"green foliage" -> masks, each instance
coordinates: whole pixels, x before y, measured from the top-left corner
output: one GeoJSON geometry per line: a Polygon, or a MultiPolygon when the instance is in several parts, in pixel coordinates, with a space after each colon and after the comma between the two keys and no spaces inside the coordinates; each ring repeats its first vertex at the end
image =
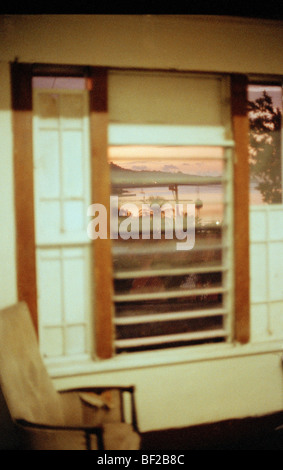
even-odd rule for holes
{"type": "Polygon", "coordinates": [[[251,179],[257,183],[256,189],[260,191],[263,197],[263,201],[270,204],[282,202],[282,181],[281,158],[281,111],[274,107],[272,99],[264,90],[262,96],[254,101],[248,101],[248,107],[250,126],[250,165],[251,179]]]}

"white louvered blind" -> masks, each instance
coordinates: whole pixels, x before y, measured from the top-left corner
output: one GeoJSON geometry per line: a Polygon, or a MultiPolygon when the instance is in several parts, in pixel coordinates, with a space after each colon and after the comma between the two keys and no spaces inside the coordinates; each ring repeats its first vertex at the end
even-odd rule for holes
{"type": "MultiPolygon", "coordinates": [[[[219,77],[205,77],[174,74],[113,72],[109,79],[109,158],[111,173],[112,195],[118,198],[118,215],[119,236],[112,242],[114,276],[115,334],[115,347],[117,353],[213,342],[223,342],[229,340],[231,327],[232,301],[232,188],[232,152],[233,142],[227,139],[226,110],[223,104],[223,80],[219,77]],[[153,237],[154,204],[161,205],[168,203],[176,210],[176,203],[183,204],[184,211],[188,204],[195,204],[195,244],[191,250],[177,250],[175,231],[171,239],[165,238],[166,216],[161,218],[159,237],[153,237]],[[147,239],[143,238],[142,204],[149,205],[147,239]],[[131,237],[125,238],[130,229],[131,237]]],[[[184,218],[184,231],[190,219],[184,218]]],[[[174,212],[167,216],[172,219],[174,212]]]]}

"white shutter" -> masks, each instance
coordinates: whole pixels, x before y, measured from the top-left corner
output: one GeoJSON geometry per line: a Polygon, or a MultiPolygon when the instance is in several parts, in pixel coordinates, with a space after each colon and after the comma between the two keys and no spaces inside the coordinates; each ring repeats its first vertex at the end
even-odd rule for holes
{"type": "Polygon", "coordinates": [[[109,80],[109,113],[110,117],[109,140],[112,145],[132,144],[192,145],[197,144],[217,145],[225,140],[227,128],[226,115],[223,110],[226,105],[223,95],[224,83],[222,77],[197,75],[161,73],[152,73],[146,72],[142,73],[120,72],[110,73],[109,80]]]}
{"type": "Polygon", "coordinates": [[[270,339],[282,340],[283,336],[283,243],[283,208],[282,204],[275,204],[273,205],[259,205],[250,207],[250,251],[251,307],[252,339],[254,342],[263,341],[270,341],[270,339]]]}
{"type": "Polygon", "coordinates": [[[34,119],[34,160],[35,206],[38,294],[40,334],[40,344],[42,352],[46,357],[71,357],[89,354],[90,345],[89,341],[90,303],[90,242],[87,236],[87,208],[90,202],[89,143],[88,96],[86,90],[48,89],[34,89],[33,99],[34,119]]]}

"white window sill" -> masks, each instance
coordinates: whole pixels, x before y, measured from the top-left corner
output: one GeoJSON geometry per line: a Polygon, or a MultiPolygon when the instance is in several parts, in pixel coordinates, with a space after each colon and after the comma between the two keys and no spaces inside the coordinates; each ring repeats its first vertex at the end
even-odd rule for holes
{"type": "Polygon", "coordinates": [[[78,359],[77,358],[71,359],[46,360],[45,362],[49,373],[52,378],[55,378],[111,372],[150,367],[156,367],[160,366],[203,361],[219,360],[229,358],[272,353],[283,354],[283,340],[274,342],[250,344],[245,345],[237,344],[226,344],[177,348],[160,351],[125,354],[119,355],[107,360],[91,360],[90,358],[78,359]]]}

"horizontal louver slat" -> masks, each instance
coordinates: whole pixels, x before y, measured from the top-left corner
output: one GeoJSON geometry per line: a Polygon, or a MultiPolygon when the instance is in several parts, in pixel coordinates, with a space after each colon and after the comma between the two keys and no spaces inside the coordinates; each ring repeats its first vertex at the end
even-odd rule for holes
{"type": "Polygon", "coordinates": [[[142,346],[171,343],[174,342],[182,342],[198,340],[203,339],[216,338],[223,337],[227,336],[227,332],[223,329],[217,329],[219,330],[201,332],[187,333],[183,333],[174,335],[158,336],[120,340],[115,340],[115,346],[118,348],[133,348],[142,346]]]}
{"type": "MultiPolygon", "coordinates": [[[[200,176],[180,175],[176,176],[176,174],[152,175],[152,173],[146,175],[141,173],[135,172],[135,174],[122,175],[116,174],[113,170],[112,175],[112,186],[117,187],[135,187],[139,186],[148,187],[156,187],[172,185],[181,185],[185,186],[189,185],[194,186],[221,185],[227,183],[227,179],[220,177],[205,177],[200,176]]],[[[126,172],[128,170],[123,170],[126,172]]]]}
{"type": "Polygon", "coordinates": [[[195,273],[207,273],[222,272],[227,270],[228,268],[224,266],[212,266],[208,267],[206,266],[202,267],[196,266],[194,267],[190,267],[167,269],[159,269],[132,271],[118,271],[114,272],[114,279],[129,279],[133,278],[133,279],[145,277],[153,277],[160,276],[158,277],[171,276],[177,276],[195,273]]]}
{"type": "Polygon", "coordinates": [[[225,315],[228,313],[223,309],[213,309],[209,310],[199,310],[195,311],[179,312],[160,314],[155,314],[141,315],[126,317],[119,317],[121,318],[116,317],[114,323],[117,325],[123,325],[144,323],[153,322],[168,321],[173,320],[173,321],[185,319],[196,318],[200,318],[219,315],[225,315]]]}
{"type": "MultiPolygon", "coordinates": [[[[113,255],[116,256],[128,256],[126,255],[133,256],[137,255],[160,254],[176,254],[176,240],[170,244],[168,242],[160,244],[150,244],[149,241],[147,245],[139,246],[131,246],[130,251],[128,246],[127,248],[127,240],[125,246],[121,246],[113,245],[113,255]]],[[[225,244],[213,244],[215,245],[202,246],[198,246],[198,245],[194,247],[194,252],[215,251],[221,251],[229,246],[225,244]]]]}
{"type": "Polygon", "coordinates": [[[127,302],[148,300],[170,298],[175,298],[195,296],[208,295],[220,294],[226,292],[227,292],[227,288],[221,287],[211,288],[189,289],[182,289],[174,291],[165,291],[150,293],[133,294],[117,295],[113,295],[113,302],[127,302]]]}

